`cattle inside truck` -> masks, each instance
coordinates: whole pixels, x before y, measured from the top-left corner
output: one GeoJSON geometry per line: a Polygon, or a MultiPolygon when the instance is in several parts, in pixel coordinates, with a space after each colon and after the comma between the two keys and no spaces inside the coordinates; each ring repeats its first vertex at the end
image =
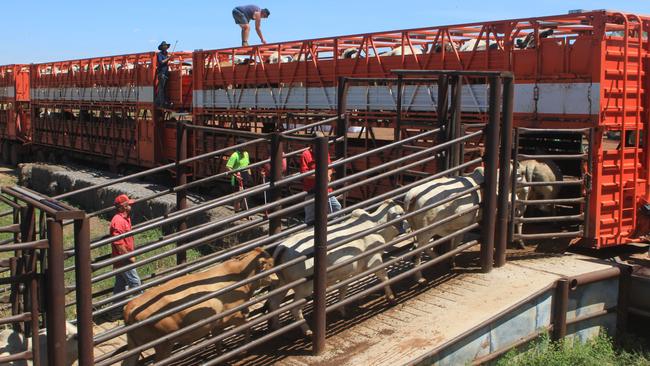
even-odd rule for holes
{"type": "MultiPolygon", "coordinates": [[[[581,241],[586,245],[599,248],[635,241],[647,231],[648,218],[642,209],[650,200],[650,156],[642,144],[647,141],[649,97],[646,93],[648,64],[643,62],[649,51],[648,32],[650,17],[602,10],[559,15],[441,26],[314,39],[247,47],[193,52],[194,124],[228,127],[238,119],[252,120],[247,128],[257,128],[254,115],[272,115],[280,125],[292,113],[336,114],[339,77],[394,77],[391,71],[397,69],[423,70],[508,70],[515,74],[514,126],[553,129],[593,128],[590,153],[593,166],[589,171],[578,162],[563,164],[569,172],[588,175],[590,193],[588,207],[591,222],[581,241]],[[624,136],[625,143],[619,145],[606,138],[609,133],[624,136]]],[[[404,123],[397,127],[395,112],[395,84],[359,86],[350,90],[349,109],[355,111],[350,124],[365,127],[371,132],[365,138],[377,142],[373,132],[381,128],[401,129],[404,133],[433,128],[437,125],[435,94],[437,86],[405,89],[404,123]]],[[[466,88],[462,97],[463,118],[485,120],[480,109],[489,90],[484,84],[466,88]]],[[[201,134],[197,134],[195,148],[207,144],[201,134]]],[[[536,149],[542,154],[549,146],[541,143],[536,149]]]]}
{"type": "Polygon", "coordinates": [[[29,105],[30,98],[29,69],[29,65],[6,65],[0,67],[0,139],[2,139],[2,160],[8,163],[14,164],[19,160],[19,156],[21,152],[21,145],[26,142],[30,141],[31,135],[29,105]]]}

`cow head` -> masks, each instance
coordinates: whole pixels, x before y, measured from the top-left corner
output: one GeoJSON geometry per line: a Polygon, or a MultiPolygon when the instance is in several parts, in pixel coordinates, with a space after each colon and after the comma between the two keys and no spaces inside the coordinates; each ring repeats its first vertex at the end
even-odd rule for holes
{"type": "MultiPolygon", "coordinates": [[[[274,259],[264,250],[260,248],[260,255],[256,258],[257,264],[257,268],[256,272],[259,273],[269,270],[274,267],[274,259]]],[[[279,279],[276,273],[273,273],[260,279],[259,284],[259,288],[267,287],[279,281],[279,279]]]]}
{"type": "MultiPolygon", "coordinates": [[[[521,164],[517,166],[516,174],[517,188],[515,193],[517,201],[522,201],[527,200],[530,192],[531,186],[521,186],[521,183],[532,182],[533,169],[527,165],[523,166],[521,164]]],[[[526,210],[526,205],[520,202],[515,203],[515,217],[523,217],[526,210]]]]}
{"type": "MultiPolygon", "coordinates": [[[[390,199],[383,202],[382,204],[373,215],[378,213],[383,216],[379,222],[384,223],[398,218],[404,215],[405,212],[401,205],[390,199]]],[[[394,224],[385,228],[380,232],[387,242],[391,240],[396,236],[406,231],[408,224],[404,219],[394,224]]]]}

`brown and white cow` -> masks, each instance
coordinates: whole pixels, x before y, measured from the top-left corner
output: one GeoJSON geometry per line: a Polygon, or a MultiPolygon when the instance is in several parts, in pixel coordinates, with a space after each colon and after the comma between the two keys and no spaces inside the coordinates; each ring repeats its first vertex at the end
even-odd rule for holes
{"type": "MultiPolygon", "coordinates": [[[[203,272],[186,275],[172,280],[165,284],[148,290],[128,303],[124,309],[125,325],[133,324],[154,316],[164,311],[251,277],[273,267],[273,258],[260,247],[219,264],[203,272]]],[[[278,278],[273,274],[260,279],[161,319],[157,322],[134,329],[127,334],[128,349],[132,349],[214,315],[236,307],[249,300],[257,289],[268,286],[278,278]]],[[[227,327],[245,324],[245,314],[240,311],[224,317],[176,338],[174,342],[182,344],[188,344],[213,332],[222,330],[227,327]]],[[[154,347],[156,362],[165,359],[172,352],[173,342],[168,340],[154,347]]],[[[136,365],[139,355],[134,355],[124,361],[123,365],[136,365]]]]}

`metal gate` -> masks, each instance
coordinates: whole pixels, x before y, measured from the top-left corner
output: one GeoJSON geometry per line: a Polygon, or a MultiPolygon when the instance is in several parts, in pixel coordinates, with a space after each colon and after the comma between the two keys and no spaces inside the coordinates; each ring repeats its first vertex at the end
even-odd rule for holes
{"type": "Polygon", "coordinates": [[[513,170],[519,170],[522,162],[532,160],[556,167],[564,174],[574,177],[570,179],[548,180],[530,180],[518,181],[513,173],[511,196],[510,214],[508,236],[508,242],[517,241],[523,247],[523,240],[553,238],[580,238],[590,236],[590,198],[591,192],[593,129],[588,128],[576,129],[560,129],[514,128],[513,170]],[[521,200],[517,198],[515,192],[522,187],[528,187],[531,193],[528,197],[544,196],[544,192],[535,195],[534,192],[545,189],[551,189],[553,193],[542,198],[521,200]],[[538,208],[542,206],[550,207],[550,212],[538,211],[539,215],[530,218],[515,212],[523,207],[525,212],[530,206],[538,208]],[[523,233],[522,226],[526,224],[541,224],[562,223],[561,231],[557,231],[557,225],[535,226],[535,233],[523,233]],[[565,214],[558,214],[557,210],[562,210],[565,214]]]}

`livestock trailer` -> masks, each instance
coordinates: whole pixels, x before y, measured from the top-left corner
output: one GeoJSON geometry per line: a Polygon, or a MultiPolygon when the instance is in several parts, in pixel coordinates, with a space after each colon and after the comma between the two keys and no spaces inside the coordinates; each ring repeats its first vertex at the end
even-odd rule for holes
{"type": "MultiPolygon", "coordinates": [[[[113,164],[127,164],[145,168],[152,167],[159,163],[164,163],[174,156],[165,146],[175,144],[168,141],[171,132],[164,124],[164,113],[153,106],[157,86],[156,73],[157,61],[155,52],[144,53],[35,64],[31,65],[31,111],[33,123],[33,141],[36,146],[93,156],[113,164]]],[[[168,97],[177,111],[190,109],[191,104],[191,89],[190,69],[186,61],[192,57],[189,53],[178,52],[173,54],[170,63],[170,78],[166,89],[168,97]]]]}
{"type": "Polygon", "coordinates": [[[0,138],[2,141],[2,160],[15,164],[18,160],[21,148],[23,143],[30,141],[31,137],[29,104],[30,98],[29,69],[29,65],[6,65],[0,67],[0,138]]]}

